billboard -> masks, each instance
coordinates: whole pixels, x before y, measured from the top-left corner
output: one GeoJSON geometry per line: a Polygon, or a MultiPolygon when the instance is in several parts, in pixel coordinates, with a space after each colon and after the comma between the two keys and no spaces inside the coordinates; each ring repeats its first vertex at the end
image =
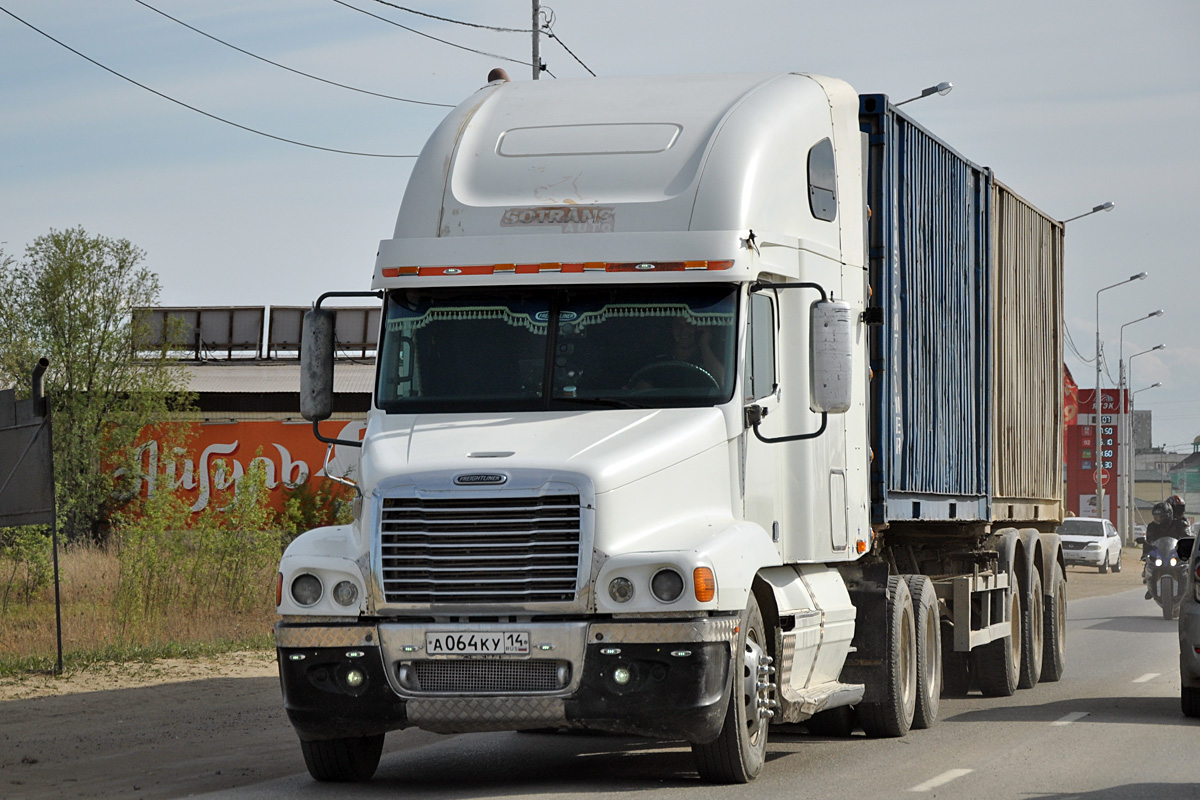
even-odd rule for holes
{"type": "MultiPolygon", "coordinates": [[[[235,421],[222,423],[174,422],[145,428],[140,435],[138,452],[142,475],[138,492],[144,496],[161,491],[172,491],[187,498],[194,515],[203,512],[237,486],[253,463],[260,463],[264,468],[271,506],[282,511],[287,490],[303,485],[315,490],[324,479],[327,445],[314,438],[311,423],[275,421],[235,421]]],[[[354,479],[360,449],[348,446],[334,446],[330,455],[329,474],[354,479]]],[[[325,422],[321,430],[325,435],[340,439],[361,440],[366,421],[325,422]]]]}

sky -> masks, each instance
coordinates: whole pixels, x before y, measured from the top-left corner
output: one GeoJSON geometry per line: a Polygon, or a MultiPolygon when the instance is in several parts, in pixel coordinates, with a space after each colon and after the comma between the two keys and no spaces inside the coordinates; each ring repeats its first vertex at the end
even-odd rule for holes
{"type": "MultiPolygon", "coordinates": [[[[485,84],[489,69],[503,65],[515,80],[531,80],[531,0],[399,0],[391,5],[369,0],[0,0],[0,101],[0,249],[17,258],[38,235],[73,227],[136,243],[162,282],[162,306],[309,305],[322,291],[368,289],[378,241],[390,237],[413,159],[375,156],[414,156],[447,110],[485,84]],[[516,34],[440,21],[399,9],[396,5],[476,25],[525,30],[516,34]],[[62,44],[139,84],[121,79],[62,44]],[[10,15],[59,40],[57,45],[10,15]]],[[[1152,443],[1185,453],[1200,433],[1200,348],[1195,333],[1200,295],[1195,242],[1200,188],[1200,3],[1187,0],[856,1],[550,0],[542,3],[557,39],[540,39],[547,80],[642,74],[798,71],[842,77],[862,93],[884,92],[897,101],[946,80],[955,90],[904,106],[917,120],[1045,212],[1064,220],[1111,200],[1115,208],[1067,223],[1065,320],[1070,339],[1065,362],[1082,388],[1095,385],[1097,291],[1145,270],[1148,277],[1099,294],[1107,387],[1115,385],[1118,359],[1166,344],[1133,360],[1131,388],[1137,391],[1136,408],[1153,410],[1152,443]]]]}

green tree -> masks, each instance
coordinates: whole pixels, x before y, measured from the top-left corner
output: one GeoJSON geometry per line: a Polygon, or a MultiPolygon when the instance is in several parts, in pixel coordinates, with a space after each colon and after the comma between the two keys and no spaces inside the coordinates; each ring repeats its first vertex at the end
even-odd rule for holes
{"type": "Polygon", "coordinates": [[[126,466],[125,480],[135,481],[141,472],[135,461],[135,439],[142,427],[164,419],[172,410],[190,406],[182,366],[170,357],[165,345],[158,353],[145,352],[146,333],[132,315],[133,308],[154,306],[161,290],[157,275],[142,265],[145,253],[125,239],[109,239],[78,227],[41,236],[28,246],[20,263],[0,251],[0,382],[28,394],[32,367],[39,356],[50,360],[45,384],[53,415],[56,498],[59,526],[71,542],[88,536],[101,540],[107,519],[128,490],[119,493],[111,475],[114,467],[126,466]]]}

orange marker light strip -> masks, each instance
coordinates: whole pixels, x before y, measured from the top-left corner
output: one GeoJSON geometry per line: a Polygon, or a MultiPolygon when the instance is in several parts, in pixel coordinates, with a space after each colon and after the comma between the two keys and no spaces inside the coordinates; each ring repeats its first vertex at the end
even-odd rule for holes
{"type": "Polygon", "coordinates": [[[730,269],[734,262],[730,260],[719,261],[610,262],[562,263],[558,262],[456,266],[431,266],[421,267],[411,266],[381,268],[381,277],[394,278],[404,275],[436,276],[440,277],[466,275],[488,275],[500,273],[533,274],[544,272],[557,272],[567,274],[574,274],[593,271],[620,272],[666,272],[699,270],[720,271],[730,269]]]}
{"type": "Polygon", "coordinates": [[[277,573],[276,592],[276,607],[280,607],[282,599],[283,577],[282,572],[277,573]]]}
{"type": "Polygon", "coordinates": [[[705,603],[712,601],[715,597],[715,578],[711,569],[707,567],[698,567],[693,570],[694,593],[697,601],[705,603]]]}

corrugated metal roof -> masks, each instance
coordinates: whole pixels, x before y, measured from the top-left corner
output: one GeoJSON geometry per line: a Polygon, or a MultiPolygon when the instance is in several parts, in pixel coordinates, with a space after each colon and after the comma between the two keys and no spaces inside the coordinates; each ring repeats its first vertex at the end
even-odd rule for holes
{"type": "MultiPolygon", "coordinates": [[[[208,362],[200,364],[185,364],[184,369],[187,376],[187,390],[198,393],[299,393],[301,368],[298,361],[280,363],[260,362],[208,362]]],[[[374,364],[363,362],[338,362],[334,368],[334,392],[341,394],[371,394],[374,384],[374,364]]]]}

